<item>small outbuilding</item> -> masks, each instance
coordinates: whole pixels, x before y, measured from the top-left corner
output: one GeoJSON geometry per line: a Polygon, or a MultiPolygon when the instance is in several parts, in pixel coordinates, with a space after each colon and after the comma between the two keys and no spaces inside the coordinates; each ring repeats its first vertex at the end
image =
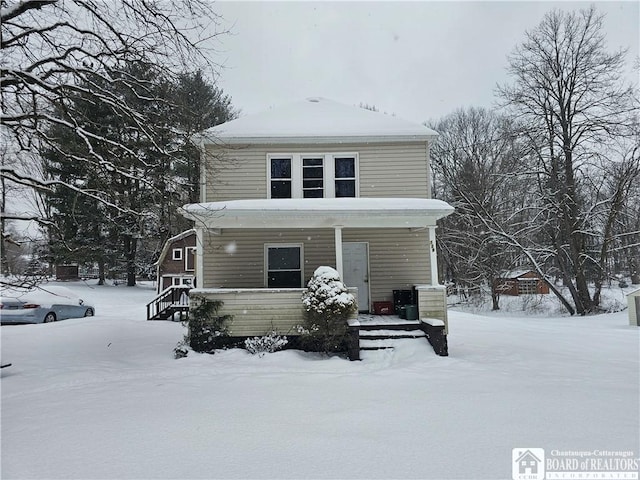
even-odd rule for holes
{"type": "Polygon", "coordinates": [[[501,295],[507,295],[514,296],[536,294],[549,294],[549,285],[539,274],[531,270],[518,270],[503,273],[499,277],[494,279],[493,288],[495,293],[501,295]]]}
{"type": "Polygon", "coordinates": [[[56,279],[59,281],[68,281],[79,280],[79,265],[56,265],[56,279]]]}
{"type": "Polygon", "coordinates": [[[640,326],[640,288],[627,294],[628,309],[629,319],[629,324],[635,326],[640,326]]]}

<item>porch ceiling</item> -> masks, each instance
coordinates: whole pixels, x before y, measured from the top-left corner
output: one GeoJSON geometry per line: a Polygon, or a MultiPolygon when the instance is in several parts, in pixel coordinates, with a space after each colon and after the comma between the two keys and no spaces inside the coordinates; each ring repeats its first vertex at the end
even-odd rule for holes
{"type": "Polygon", "coordinates": [[[433,199],[403,198],[323,198],[321,199],[277,199],[243,200],[203,203],[185,205],[180,211],[184,216],[195,221],[197,226],[204,226],[208,228],[253,228],[258,229],[281,228],[327,228],[336,227],[359,228],[418,228],[436,225],[436,220],[452,213],[455,209],[445,202],[433,199]]]}

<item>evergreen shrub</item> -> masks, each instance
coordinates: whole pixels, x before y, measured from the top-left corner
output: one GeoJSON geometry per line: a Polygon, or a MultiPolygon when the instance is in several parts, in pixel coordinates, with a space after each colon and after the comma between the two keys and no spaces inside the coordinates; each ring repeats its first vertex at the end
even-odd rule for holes
{"type": "Polygon", "coordinates": [[[347,349],[348,318],[357,308],[357,300],[348,290],[346,286],[341,280],[337,271],[331,267],[321,266],[316,269],[302,296],[302,300],[305,312],[305,319],[303,325],[298,330],[301,335],[302,344],[306,349],[328,353],[343,352],[347,349]]]}

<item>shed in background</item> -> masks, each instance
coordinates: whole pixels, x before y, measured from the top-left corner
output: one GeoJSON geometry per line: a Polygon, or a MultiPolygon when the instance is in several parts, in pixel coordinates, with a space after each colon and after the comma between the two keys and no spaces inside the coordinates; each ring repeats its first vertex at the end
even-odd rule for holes
{"type": "Polygon", "coordinates": [[[505,272],[493,280],[493,286],[494,292],[500,295],[506,295],[515,296],[531,294],[549,294],[549,287],[546,281],[539,276],[535,271],[529,270],[519,270],[517,271],[505,272]]]}

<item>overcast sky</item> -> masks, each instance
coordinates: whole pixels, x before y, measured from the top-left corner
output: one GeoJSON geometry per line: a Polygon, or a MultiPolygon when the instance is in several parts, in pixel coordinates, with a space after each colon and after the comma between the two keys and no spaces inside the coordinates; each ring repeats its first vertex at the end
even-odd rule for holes
{"type": "MultiPolygon", "coordinates": [[[[273,106],[312,96],[322,96],[347,104],[366,103],[405,119],[420,123],[443,116],[462,106],[492,106],[496,83],[506,81],[506,57],[523,38],[525,31],[537,27],[545,13],[555,7],[567,10],[588,8],[589,2],[439,2],[425,1],[403,2],[392,1],[368,2],[251,2],[225,1],[215,3],[215,10],[223,16],[222,26],[231,30],[231,34],[220,37],[218,62],[224,64],[218,82],[244,115],[258,112],[273,106]]],[[[626,2],[593,2],[598,10],[606,14],[605,26],[609,49],[629,48],[628,61],[630,67],[638,56],[640,14],[639,1],[626,2]]],[[[637,71],[632,74],[630,68],[629,79],[637,79],[637,71]]]]}

